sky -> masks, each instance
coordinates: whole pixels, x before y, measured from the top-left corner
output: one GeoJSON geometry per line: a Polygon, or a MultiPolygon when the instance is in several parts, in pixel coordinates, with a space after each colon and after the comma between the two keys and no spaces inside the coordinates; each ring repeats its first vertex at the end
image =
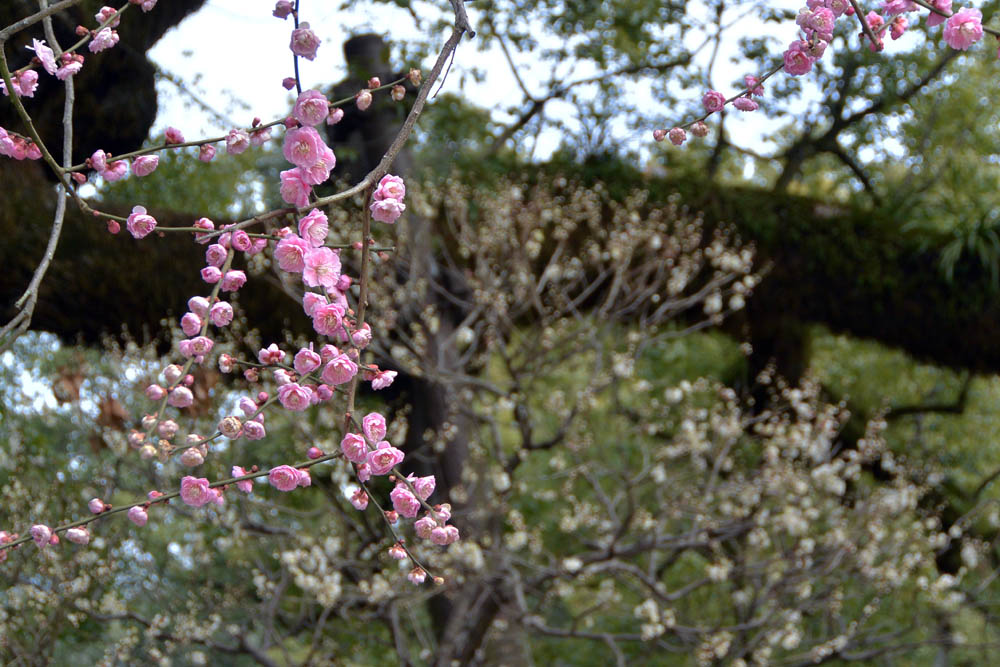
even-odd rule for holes
{"type": "MultiPolygon", "coordinates": [[[[223,112],[233,124],[248,125],[254,115],[266,120],[285,115],[293,98],[281,86],[281,80],[292,73],[288,44],[292,19],[283,21],[270,16],[274,3],[269,0],[210,0],[204,8],[167,33],[149,54],[161,68],[185,79],[211,107],[223,112]],[[249,110],[240,108],[235,99],[249,104],[249,110]]],[[[395,7],[362,3],[360,7],[341,11],[336,2],[302,1],[300,13],[323,40],[315,61],[299,60],[304,88],[329,85],[342,79],[345,73],[342,44],[350,36],[367,30],[381,33],[396,41],[411,39],[419,34],[409,13],[395,7]]],[[[468,42],[461,45],[454,69],[445,82],[443,91],[461,94],[492,110],[497,121],[509,118],[502,111],[514,94],[521,95],[500,50],[481,52],[468,42]],[[487,73],[484,81],[478,83],[473,76],[462,76],[474,66],[487,73]]],[[[166,82],[160,86],[161,111],[154,132],[185,119],[182,129],[188,137],[228,130],[206,113],[187,107],[174,86],[166,82]]],[[[549,66],[533,60],[531,54],[514,54],[527,85],[541,91],[540,83],[549,66]]],[[[768,132],[774,130],[761,116],[734,120],[747,128],[735,127],[741,135],[758,137],[752,146],[761,147],[768,132]]],[[[615,120],[615,136],[634,146],[648,144],[652,128],[640,133],[626,129],[625,119],[615,120]]],[[[534,157],[543,159],[557,147],[561,136],[553,131],[541,137],[534,157]]],[[[764,27],[752,17],[745,18],[739,32],[750,34],[764,27]]],[[[731,66],[735,70],[717,78],[726,82],[745,70],[748,65],[731,66]]],[[[634,86],[623,92],[642,101],[647,92],[634,86]]],[[[546,108],[547,113],[569,115],[557,101],[546,108]]],[[[736,48],[725,46],[718,62],[726,64],[736,48]]],[[[474,27],[480,19],[480,14],[470,2],[469,15],[474,27]]],[[[431,15],[441,6],[427,3],[419,10],[431,15]]],[[[795,25],[784,26],[788,40],[795,34],[795,25]]],[[[587,76],[594,73],[577,69],[573,76],[587,76]]],[[[796,7],[796,3],[782,0],[774,4],[796,7]]],[[[692,97],[700,98],[701,91],[691,91],[692,97]]],[[[702,37],[691,35],[692,44],[702,37]]],[[[775,25],[766,26],[773,34],[775,25]]]]}

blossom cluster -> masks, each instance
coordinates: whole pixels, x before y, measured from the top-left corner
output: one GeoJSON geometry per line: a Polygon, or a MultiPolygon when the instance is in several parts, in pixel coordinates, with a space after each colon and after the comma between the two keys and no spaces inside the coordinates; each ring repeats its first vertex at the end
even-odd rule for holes
{"type": "MultiPolygon", "coordinates": [[[[833,37],[836,22],[841,16],[855,16],[854,6],[847,0],[807,0],[806,6],[801,8],[796,18],[799,35],[783,52],[782,65],[759,78],[750,74],[744,77],[745,89],[730,99],[718,91],[709,90],[701,97],[705,115],[688,125],[674,127],[669,130],[658,129],[653,132],[654,139],[659,142],[666,138],[679,147],[687,138],[685,128],[689,126],[694,136],[703,137],[707,135],[708,129],[703,120],[714,113],[721,112],[729,103],[742,112],[753,112],[760,106],[752,97],[764,95],[761,83],[782,68],[788,75],[799,76],[812,72],[813,66],[826,52],[833,37]]],[[[931,0],[927,6],[930,11],[926,21],[927,27],[934,27],[944,23],[943,40],[953,49],[966,50],[981,40],[983,34],[982,13],[973,7],[952,12],[952,0],[931,0]]],[[[905,15],[918,10],[917,3],[912,0],[881,0],[881,12],[870,11],[862,20],[864,29],[859,35],[872,51],[880,51],[885,47],[882,37],[887,31],[893,40],[900,38],[911,25],[905,15]]]]}

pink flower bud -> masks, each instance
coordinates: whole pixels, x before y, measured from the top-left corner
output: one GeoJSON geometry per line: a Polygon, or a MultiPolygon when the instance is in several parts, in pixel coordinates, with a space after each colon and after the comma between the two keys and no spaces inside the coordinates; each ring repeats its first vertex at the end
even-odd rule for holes
{"type": "Polygon", "coordinates": [[[710,90],[705,93],[702,99],[703,106],[707,112],[712,113],[722,110],[725,104],[725,97],[721,92],[710,90]]]}
{"type": "Polygon", "coordinates": [[[235,416],[228,416],[221,420],[218,425],[218,430],[226,437],[232,439],[239,437],[242,427],[240,419],[235,416]]]}
{"type": "Polygon", "coordinates": [[[158,167],[159,157],[154,155],[146,155],[138,157],[133,161],[132,170],[137,177],[143,177],[149,175],[158,167]]]}
{"type": "Polygon", "coordinates": [[[246,274],[240,270],[231,270],[226,272],[222,279],[221,287],[223,291],[237,291],[247,282],[246,274]]]}
{"type": "Polygon", "coordinates": [[[253,242],[248,233],[242,230],[234,231],[231,236],[230,243],[235,250],[244,252],[248,251],[252,248],[253,242]]]}
{"type": "Polygon", "coordinates": [[[201,146],[200,145],[198,159],[203,162],[210,162],[216,156],[216,148],[211,144],[205,144],[201,146]]]}
{"type": "Polygon", "coordinates": [[[145,526],[148,520],[148,515],[145,509],[141,506],[133,506],[127,513],[128,519],[133,522],[136,526],[141,527],[145,526]]]}
{"type": "Polygon", "coordinates": [[[44,548],[48,545],[53,534],[51,530],[48,526],[42,524],[32,525],[28,532],[39,548],[44,548]]]}
{"type": "Polygon", "coordinates": [[[419,86],[422,80],[422,75],[420,70],[411,68],[409,71],[408,76],[409,81],[415,86],[419,86]]]}
{"type": "Polygon", "coordinates": [[[734,107],[743,112],[750,112],[755,111],[758,107],[758,103],[748,97],[742,96],[744,97],[738,97],[733,103],[734,107]]]}
{"type": "Polygon", "coordinates": [[[371,93],[367,90],[363,90],[356,94],[355,100],[357,107],[362,111],[368,110],[372,102],[372,98],[371,93]]]}
{"type": "Polygon", "coordinates": [[[234,314],[232,306],[227,302],[221,301],[214,304],[210,310],[209,314],[209,318],[214,325],[218,327],[226,326],[232,322],[234,314]]]}
{"type": "Polygon", "coordinates": [[[653,131],[653,137],[656,142],[662,142],[667,135],[667,131],[662,129],[658,129],[653,131]]]}
{"type": "Polygon", "coordinates": [[[402,560],[408,557],[406,552],[398,542],[388,549],[388,553],[390,557],[396,560],[402,560]]]}
{"type": "Polygon", "coordinates": [[[367,508],[369,500],[367,493],[362,489],[357,489],[352,495],[350,499],[351,504],[358,510],[362,511],[367,508]]]}
{"type": "Polygon", "coordinates": [[[162,438],[169,440],[175,436],[179,429],[178,425],[175,421],[167,419],[158,424],[157,429],[158,435],[162,438]]]}
{"type": "Polygon", "coordinates": [[[183,408],[190,407],[193,403],[193,394],[187,387],[179,386],[171,390],[168,396],[167,403],[172,406],[178,408],[183,408]]]}
{"type": "Polygon", "coordinates": [[[101,499],[93,498],[88,503],[88,508],[92,514],[99,514],[105,511],[106,507],[105,503],[101,499]]]}
{"type": "Polygon", "coordinates": [[[675,145],[679,146],[685,142],[686,138],[686,134],[683,129],[678,127],[673,127],[668,133],[668,137],[671,142],[675,145]]]}
{"type": "Polygon", "coordinates": [[[402,101],[405,97],[405,88],[401,85],[396,85],[392,86],[391,93],[391,98],[395,101],[402,101]]]}
{"type": "Polygon", "coordinates": [[[202,324],[201,318],[197,315],[191,312],[187,312],[181,319],[181,330],[188,336],[195,336],[200,332],[202,324]]]}
{"type": "Polygon", "coordinates": [[[424,583],[426,579],[426,573],[421,567],[416,567],[408,573],[407,578],[411,583],[415,585],[419,585],[424,583]]]}
{"type": "Polygon", "coordinates": [[[207,266],[201,270],[200,274],[202,279],[209,284],[213,284],[218,282],[221,280],[222,276],[220,269],[214,266],[207,266]]]}
{"type": "Polygon", "coordinates": [[[204,457],[200,451],[196,448],[190,448],[183,451],[179,458],[181,464],[187,467],[195,467],[204,463],[204,457]]]}
{"type": "Polygon", "coordinates": [[[326,125],[334,125],[338,123],[343,119],[344,115],[343,109],[339,108],[333,108],[330,112],[326,119],[326,125]]]}
{"type": "Polygon", "coordinates": [[[243,434],[248,440],[258,440],[263,439],[266,435],[266,430],[262,422],[257,420],[250,420],[244,423],[243,434]]]}
{"type": "Polygon", "coordinates": [[[307,456],[310,460],[319,458],[324,455],[323,451],[317,447],[313,446],[307,450],[307,456]]]}
{"type": "Polygon", "coordinates": [[[184,137],[180,130],[173,127],[168,127],[165,132],[165,143],[169,145],[176,144],[180,144],[185,142],[184,137]]]}
{"type": "Polygon", "coordinates": [[[286,19],[293,11],[293,6],[291,0],[278,0],[272,13],[275,18],[286,19]]]}
{"type": "Polygon", "coordinates": [[[152,384],[145,388],[145,394],[148,399],[154,401],[158,401],[166,396],[166,390],[158,384],[152,384]]]}
{"type": "Polygon", "coordinates": [[[703,121],[698,121],[691,126],[691,133],[698,137],[703,137],[707,136],[708,132],[708,127],[703,121]]]}
{"type": "Polygon", "coordinates": [[[71,542],[80,545],[85,545],[89,543],[90,539],[90,533],[86,528],[80,527],[75,527],[67,530],[65,534],[67,539],[71,542]]]}
{"type": "Polygon", "coordinates": [[[282,80],[282,86],[287,90],[292,90],[296,85],[296,79],[293,77],[287,77],[282,80]]]}

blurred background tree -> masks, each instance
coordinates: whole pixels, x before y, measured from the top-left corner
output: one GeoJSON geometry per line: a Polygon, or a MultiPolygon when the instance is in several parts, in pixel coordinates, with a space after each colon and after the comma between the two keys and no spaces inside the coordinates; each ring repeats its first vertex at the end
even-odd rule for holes
{"type": "MultiPolygon", "coordinates": [[[[743,35],[739,16],[755,17],[766,30],[795,18],[762,2],[651,3],[624,1],[598,3],[493,3],[480,19],[476,44],[521,73],[517,98],[501,116],[457,95],[439,95],[427,110],[410,156],[411,215],[383,239],[397,249],[377,273],[378,362],[401,373],[392,391],[364,401],[388,414],[418,471],[439,474],[438,502],[452,502],[465,540],[432,558],[450,582],[442,589],[410,589],[384,554],[390,542],[376,520],[349,507],[344,466],[316,478],[313,491],[279,496],[264,489],[215,513],[163,507],[146,528],[108,521],[90,550],[69,546],[44,559],[28,549],[10,555],[0,655],[13,664],[116,664],[171,659],[181,664],[327,664],[349,654],[357,664],[494,663],[804,664],[833,659],[983,664],[994,641],[995,504],[997,353],[996,118],[988,91],[995,55],[989,47],[958,55],[918,25],[888,56],[860,48],[856,25],[845,22],[813,78],[770,80],[760,112],[777,123],[765,143],[743,145],[747,125],[722,114],[705,141],[676,148],[620,140],[696,115],[704,89],[732,90],[784,47],[774,38],[743,35]],[[550,159],[535,157],[545,131],[555,128],[563,141],[550,159]],[[732,42],[746,58],[737,66],[721,55],[732,42]],[[743,264],[752,243],[756,271],[743,264]]],[[[198,288],[199,249],[178,238],[137,246],[75,215],[34,320],[41,333],[24,337],[2,357],[3,527],[74,515],[94,495],[119,503],[176,485],[180,466],[141,461],[124,440],[147,408],[137,392],[163,367],[170,334],[154,335],[198,288]]],[[[108,208],[154,198],[182,221],[205,214],[219,220],[276,204],[274,143],[269,149],[205,166],[166,157],[156,175],[97,189],[108,208]]],[[[52,198],[43,174],[0,164],[18,186],[3,192],[3,304],[13,303],[45,241],[44,225],[25,225],[52,198]]],[[[270,341],[303,343],[310,330],[269,265],[259,263],[241,300],[247,323],[224,348],[237,353],[270,341]]],[[[303,422],[275,415],[263,444],[216,449],[201,475],[225,476],[230,464],[274,464],[312,444],[333,452],[340,442],[331,411],[313,410],[303,422]]],[[[427,41],[394,45],[386,71],[403,71],[437,46],[435,9],[403,2],[428,33],[427,41]]],[[[216,412],[186,415],[202,431],[232,410],[240,387],[209,373],[196,384],[216,400],[216,412]]],[[[95,104],[81,153],[109,145],[107,109],[95,104]]],[[[184,15],[150,13],[156,37],[184,15]]],[[[343,126],[372,121],[352,112],[343,126]]]]}

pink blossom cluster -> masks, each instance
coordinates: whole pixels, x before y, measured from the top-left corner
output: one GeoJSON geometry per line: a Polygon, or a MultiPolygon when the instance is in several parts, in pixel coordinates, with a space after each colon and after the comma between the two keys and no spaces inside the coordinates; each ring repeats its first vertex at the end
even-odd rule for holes
{"type": "Polygon", "coordinates": [[[286,132],[283,148],[283,155],[295,168],[280,172],[281,183],[280,192],[284,201],[299,208],[306,206],[313,187],[326,181],[336,164],[336,159],[333,152],[326,144],[314,126],[324,121],[329,115],[329,103],[319,91],[311,90],[302,93],[297,100],[293,110],[293,116],[286,121],[290,129],[286,132]]]}
{"type": "MultiPolygon", "coordinates": [[[[341,451],[346,459],[355,464],[359,481],[366,482],[373,476],[387,476],[404,460],[404,453],[386,441],[387,425],[385,416],[373,411],[362,418],[362,433],[348,432],[341,441],[341,451]]],[[[435,490],[436,482],[434,476],[416,477],[411,474],[403,480],[397,479],[395,486],[389,494],[395,516],[407,518],[417,518],[421,508],[435,490]]],[[[414,523],[417,535],[438,544],[449,544],[458,539],[458,529],[445,525],[450,517],[450,507],[442,504],[424,517],[414,523]]],[[[363,489],[357,489],[351,496],[351,503],[358,511],[367,508],[369,500],[368,495],[363,489]]]]}
{"type": "Polygon", "coordinates": [[[372,195],[372,202],[370,208],[373,219],[377,221],[392,224],[402,215],[406,208],[403,202],[406,190],[403,178],[393,175],[384,175],[372,195]]]}
{"type": "MultiPolygon", "coordinates": [[[[843,15],[851,16],[856,13],[848,0],[807,0],[806,5],[797,13],[796,22],[800,29],[799,35],[783,53],[783,70],[789,75],[800,76],[810,72],[815,62],[823,56],[832,40],[836,21],[843,15]]],[[[927,26],[932,27],[945,23],[943,39],[952,49],[965,50],[982,39],[982,13],[969,7],[952,13],[952,0],[930,0],[925,6],[932,9],[927,18],[927,26]]],[[[884,49],[882,36],[887,30],[893,40],[900,38],[910,26],[905,14],[918,10],[917,3],[912,0],[881,0],[882,14],[871,10],[863,19],[867,29],[861,32],[861,40],[873,51],[884,49]]],[[[729,102],[738,110],[746,112],[756,111],[759,105],[752,97],[763,95],[762,80],[768,78],[769,74],[760,79],[750,75],[744,77],[746,88],[743,92],[727,100],[722,93],[711,89],[702,96],[702,103],[707,115],[722,111],[729,102]]],[[[669,130],[657,129],[652,133],[657,142],[668,139],[675,145],[682,145],[687,138],[684,127],[675,127],[669,130]]],[[[706,136],[708,128],[700,118],[690,125],[691,132],[700,137],[706,136]]]]}
{"type": "Polygon", "coordinates": [[[181,479],[180,496],[183,502],[194,507],[200,507],[206,504],[211,503],[221,506],[224,502],[223,493],[217,488],[212,488],[207,478],[196,478],[192,476],[186,476],[181,479]]]}
{"type": "Polygon", "coordinates": [[[4,128],[0,127],[0,154],[18,160],[30,159],[35,160],[41,158],[42,154],[40,148],[33,142],[15,134],[9,134],[4,128]]]}

